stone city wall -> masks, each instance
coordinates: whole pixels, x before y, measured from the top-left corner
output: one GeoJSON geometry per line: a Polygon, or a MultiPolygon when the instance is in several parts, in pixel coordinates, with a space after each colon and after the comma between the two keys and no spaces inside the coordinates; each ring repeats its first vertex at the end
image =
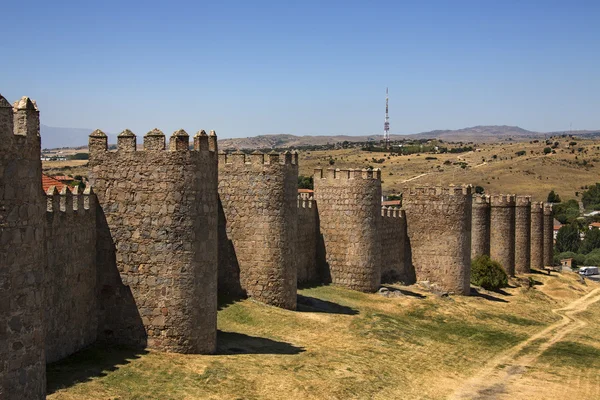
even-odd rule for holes
{"type": "Polygon", "coordinates": [[[471,258],[473,259],[481,255],[490,255],[490,198],[486,195],[473,195],[472,214],[472,228],[471,251],[471,258]]]}
{"type": "Polygon", "coordinates": [[[45,305],[46,337],[45,343],[47,363],[59,360],[91,344],[96,340],[97,325],[96,278],[96,205],[90,187],[80,194],[78,188],[73,188],[73,193],[65,186],[59,194],[54,186],[47,191],[47,204],[45,237],[47,258],[45,305]]]}
{"type": "Polygon", "coordinates": [[[256,152],[249,155],[239,152],[231,154],[219,153],[219,199],[221,204],[219,223],[219,289],[221,293],[228,293],[233,295],[244,294],[264,303],[288,309],[296,309],[297,269],[296,237],[298,226],[297,185],[298,177],[298,154],[287,152],[281,156],[274,152],[267,154],[256,152]]]}
{"type": "Polygon", "coordinates": [[[517,196],[515,202],[515,273],[521,274],[530,272],[530,264],[531,232],[531,196],[517,196]]]}
{"type": "Polygon", "coordinates": [[[515,272],[515,196],[511,195],[492,195],[490,201],[491,208],[490,211],[490,257],[494,260],[500,263],[502,267],[509,276],[514,276],[515,272]]]}
{"type": "Polygon", "coordinates": [[[406,215],[407,237],[409,253],[407,257],[408,267],[414,270],[418,281],[429,281],[438,285],[445,290],[468,296],[470,291],[471,242],[472,198],[471,187],[453,187],[448,188],[434,187],[407,189],[403,192],[403,205],[406,215]]]}
{"type": "Polygon", "coordinates": [[[320,280],[320,274],[318,269],[317,256],[317,248],[319,229],[317,204],[312,196],[308,197],[299,194],[298,199],[298,216],[297,247],[296,256],[297,262],[297,279],[298,283],[316,282],[320,280]]]}
{"type": "Polygon", "coordinates": [[[413,283],[413,278],[406,268],[405,257],[406,235],[406,219],[404,210],[394,207],[384,207],[381,208],[380,236],[381,254],[381,264],[382,268],[381,275],[382,282],[403,282],[407,284],[413,283]]]}
{"type": "Polygon", "coordinates": [[[381,221],[381,170],[326,169],[315,169],[314,177],[315,197],[319,208],[320,234],[323,238],[325,256],[324,281],[362,291],[371,292],[378,290],[381,279],[381,249],[379,231],[379,225],[381,221]]]}
{"type": "Polygon", "coordinates": [[[118,135],[118,151],[107,151],[107,137],[102,131],[95,131],[90,136],[90,179],[98,198],[98,242],[99,336],[102,340],[141,345],[164,351],[187,353],[213,353],[216,347],[217,275],[217,175],[216,136],[213,131],[209,137],[203,130],[195,136],[193,150],[190,150],[189,135],[181,129],[171,136],[167,151],[164,133],[156,129],[144,135],[144,151],[137,151],[135,134],[127,130],[118,135]]]}
{"type": "Polygon", "coordinates": [[[544,267],[544,253],[543,249],[544,243],[544,226],[543,203],[539,202],[531,202],[531,215],[530,240],[531,244],[530,253],[530,268],[541,269],[544,267]]]}
{"type": "Polygon", "coordinates": [[[0,399],[44,399],[46,386],[45,377],[44,322],[44,272],[46,261],[44,238],[46,204],[41,184],[41,173],[39,123],[39,112],[35,104],[25,96],[12,106],[0,95],[0,399]]]}
{"type": "Polygon", "coordinates": [[[552,203],[544,203],[543,208],[543,260],[544,266],[553,266],[554,239],[554,219],[552,207],[552,203]]]}

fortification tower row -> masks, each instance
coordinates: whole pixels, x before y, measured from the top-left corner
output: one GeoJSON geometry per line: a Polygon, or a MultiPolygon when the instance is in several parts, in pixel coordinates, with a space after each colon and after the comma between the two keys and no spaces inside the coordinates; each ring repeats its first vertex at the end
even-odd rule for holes
{"type": "Polygon", "coordinates": [[[34,102],[24,96],[12,106],[0,94],[0,327],[0,399],[43,399],[45,395],[45,366],[44,291],[45,248],[39,244],[44,242],[46,204],[41,185],[41,174],[39,120],[39,112],[34,102]]]}
{"type": "Polygon", "coordinates": [[[403,193],[403,205],[406,215],[407,236],[409,253],[407,260],[412,264],[417,280],[430,280],[437,283],[446,290],[465,295],[470,294],[471,236],[472,194],[470,186],[464,187],[452,186],[448,188],[436,187],[407,189],[403,193]]]}
{"type": "Polygon", "coordinates": [[[241,152],[231,154],[219,153],[219,180],[218,189],[220,201],[219,216],[219,288],[221,292],[237,295],[244,294],[264,303],[290,309],[296,309],[297,270],[296,257],[296,237],[298,226],[297,184],[298,180],[298,153],[285,152],[281,155],[274,152],[267,154],[257,152],[247,155],[241,152]]]}
{"type": "Polygon", "coordinates": [[[530,229],[531,233],[530,268],[541,269],[544,267],[544,252],[543,248],[544,244],[544,228],[543,203],[539,202],[531,202],[531,227],[530,229]]]}
{"type": "Polygon", "coordinates": [[[531,232],[531,197],[527,196],[516,196],[515,205],[515,272],[521,274],[530,272],[530,252],[531,244],[530,240],[531,232]]]}
{"type": "Polygon", "coordinates": [[[138,152],[134,133],[126,129],[118,137],[117,151],[108,151],[106,135],[101,131],[95,130],[89,137],[90,163],[90,181],[95,188],[99,200],[98,279],[100,299],[99,336],[105,340],[148,346],[159,350],[186,353],[213,353],[216,347],[217,275],[217,172],[216,135],[212,130],[209,136],[202,130],[195,135],[193,149],[190,150],[189,136],[183,129],[172,133],[167,151],[165,135],[157,128],[144,135],[144,150],[138,152]]]}
{"type": "Polygon", "coordinates": [[[378,233],[381,217],[381,170],[327,169],[316,168],[314,172],[315,195],[319,208],[320,227],[325,249],[325,261],[328,266],[324,268],[331,275],[324,280],[349,288],[367,292],[377,291],[381,280],[381,250],[378,233]]]}
{"type": "Polygon", "coordinates": [[[515,272],[515,196],[511,195],[493,195],[490,199],[490,257],[500,263],[505,271],[510,276],[514,276],[515,272]]]}
{"type": "Polygon", "coordinates": [[[553,225],[554,217],[553,219],[552,203],[544,203],[543,208],[543,258],[544,266],[552,266],[553,262],[554,230],[553,225]]]}
{"type": "Polygon", "coordinates": [[[490,255],[490,198],[486,195],[473,195],[472,214],[472,234],[471,257],[474,258],[483,255],[490,255]]]}

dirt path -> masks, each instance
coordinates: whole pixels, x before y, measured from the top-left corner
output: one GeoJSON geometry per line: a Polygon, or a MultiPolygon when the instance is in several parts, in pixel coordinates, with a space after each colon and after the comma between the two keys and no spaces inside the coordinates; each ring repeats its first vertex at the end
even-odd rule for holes
{"type": "Polygon", "coordinates": [[[583,311],[590,305],[600,300],[600,288],[597,288],[566,306],[552,311],[563,318],[559,321],[549,326],[540,332],[530,337],[526,340],[491,359],[475,376],[470,379],[448,398],[452,400],[490,400],[504,398],[518,398],[510,395],[512,384],[519,379],[544,351],[575,329],[585,326],[586,322],[577,318],[577,314],[583,311]]]}
{"type": "Polygon", "coordinates": [[[423,173],[421,174],[416,176],[405,180],[401,182],[404,183],[409,182],[415,180],[424,176],[428,175],[430,173],[423,173]]]}

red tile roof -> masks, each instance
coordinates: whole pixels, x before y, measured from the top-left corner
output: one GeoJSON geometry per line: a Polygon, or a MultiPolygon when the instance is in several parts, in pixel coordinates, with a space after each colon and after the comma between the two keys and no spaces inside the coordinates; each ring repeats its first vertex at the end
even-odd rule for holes
{"type": "Polygon", "coordinates": [[[401,200],[387,200],[389,201],[384,201],[382,202],[382,206],[400,206],[401,204],[401,200]]]}
{"type": "Polygon", "coordinates": [[[298,193],[314,193],[314,190],[308,189],[298,189],[298,193]]]}
{"type": "Polygon", "coordinates": [[[67,186],[67,185],[56,179],[50,176],[43,174],[42,175],[42,185],[44,192],[48,192],[47,191],[51,186],[55,186],[59,191],[61,191],[63,187],[67,186]]]}

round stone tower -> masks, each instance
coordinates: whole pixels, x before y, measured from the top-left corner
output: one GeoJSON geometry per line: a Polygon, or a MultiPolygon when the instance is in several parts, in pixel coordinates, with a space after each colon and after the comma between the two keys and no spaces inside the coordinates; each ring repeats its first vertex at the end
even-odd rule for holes
{"type": "Polygon", "coordinates": [[[515,217],[515,272],[521,274],[530,272],[530,251],[531,213],[531,196],[516,196],[515,217]]]}
{"type": "Polygon", "coordinates": [[[360,291],[373,292],[379,288],[381,277],[381,250],[378,238],[378,227],[381,217],[381,187],[380,170],[326,169],[315,169],[314,179],[315,197],[319,206],[320,227],[325,246],[326,259],[332,283],[360,291]]]}
{"type": "Polygon", "coordinates": [[[543,203],[539,202],[531,202],[531,214],[530,237],[531,244],[530,251],[530,268],[541,269],[544,267],[543,248],[544,227],[543,212],[543,203]]]}
{"type": "Polygon", "coordinates": [[[471,259],[481,255],[490,255],[490,201],[489,196],[483,195],[474,195],[472,205],[472,227],[471,250],[471,259]]]}
{"type": "Polygon", "coordinates": [[[513,276],[515,271],[515,197],[512,195],[493,195],[490,200],[490,257],[501,264],[504,269],[509,276],[513,276]]]}
{"type": "Polygon", "coordinates": [[[544,266],[552,266],[553,262],[554,229],[553,224],[553,212],[551,203],[544,203],[543,208],[543,262],[544,266]]]}

